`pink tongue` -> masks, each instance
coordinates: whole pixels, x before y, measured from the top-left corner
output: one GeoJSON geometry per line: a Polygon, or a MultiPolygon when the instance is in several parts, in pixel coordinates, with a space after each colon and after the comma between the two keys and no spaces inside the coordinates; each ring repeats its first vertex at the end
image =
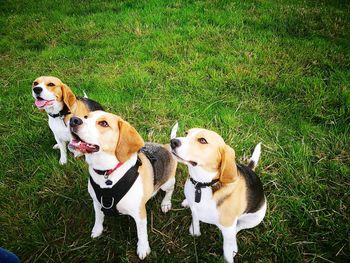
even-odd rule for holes
{"type": "Polygon", "coordinates": [[[44,106],[46,103],[46,101],[44,100],[35,100],[35,105],[40,108],[44,106]]]}

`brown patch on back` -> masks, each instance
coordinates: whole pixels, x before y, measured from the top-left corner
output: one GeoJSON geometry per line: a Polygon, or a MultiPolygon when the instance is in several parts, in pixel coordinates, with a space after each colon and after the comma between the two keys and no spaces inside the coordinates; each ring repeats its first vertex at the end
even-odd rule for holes
{"type": "MultiPolygon", "coordinates": [[[[142,163],[142,166],[140,166],[139,171],[139,175],[141,176],[144,194],[140,206],[140,212],[141,218],[145,218],[146,216],[146,209],[144,208],[149,199],[150,199],[155,191],[158,191],[161,186],[170,179],[174,177],[175,177],[176,170],[177,166],[177,161],[172,157],[170,162],[168,165],[170,166],[169,173],[166,174],[161,182],[156,185],[154,185],[154,173],[152,165],[149,160],[144,153],[140,152],[138,155],[142,163]]],[[[170,149],[170,145],[164,145],[163,147],[167,150],[169,151],[170,149]]]]}
{"type": "Polygon", "coordinates": [[[71,114],[66,115],[64,119],[65,123],[67,123],[73,115],[74,116],[81,117],[81,118],[87,115],[90,111],[87,105],[81,101],[80,100],[76,100],[75,107],[74,106],[74,111],[71,111],[71,114]]]}
{"type": "Polygon", "coordinates": [[[142,163],[138,170],[140,176],[142,181],[143,191],[143,197],[140,206],[140,215],[141,219],[143,219],[147,216],[145,206],[147,202],[152,196],[155,189],[154,190],[153,179],[153,169],[151,164],[147,157],[142,153],[139,153],[138,156],[140,159],[142,163]]]}
{"type": "Polygon", "coordinates": [[[213,196],[214,199],[217,203],[217,207],[219,214],[219,221],[222,226],[228,227],[232,225],[237,217],[243,214],[246,209],[247,205],[246,192],[247,192],[245,180],[242,176],[238,176],[236,180],[232,183],[226,184],[222,184],[221,188],[214,193],[213,196]]]}

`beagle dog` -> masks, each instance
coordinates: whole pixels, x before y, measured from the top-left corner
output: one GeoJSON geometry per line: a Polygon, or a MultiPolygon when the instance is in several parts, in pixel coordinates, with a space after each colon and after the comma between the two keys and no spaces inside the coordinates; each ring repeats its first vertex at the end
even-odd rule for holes
{"type": "MultiPolygon", "coordinates": [[[[67,125],[70,118],[73,114],[76,115],[83,116],[91,111],[104,109],[99,103],[84,97],[75,96],[70,88],[59,79],[55,77],[47,76],[42,76],[33,81],[32,87],[32,95],[35,100],[35,105],[41,110],[45,110],[48,115],[48,120],[49,126],[53,133],[57,144],[52,148],[60,150],[60,158],[59,163],[62,165],[67,163],[67,152],[66,145],[71,139],[70,131],[67,125]]],[[[77,156],[76,152],[74,156],[77,156]]]]}
{"type": "Polygon", "coordinates": [[[84,154],[89,167],[89,174],[88,191],[92,199],[95,212],[95,222],[90,237],[95,238],[101,235],[103,231],[104,216],[119,213],[129,215],[135,220],[138,238],[137,253],[142,261],[150,252],[147,230],[147,222],[146,203],[160,189],[166,192],[161,204],[161,210],[165,213],[171,209],[171,198],[174,190],[175,180],[175,174],[177,163],[170,150],[170,145],[164,145],[152,143],[145,143],[134,127],[120,117],[116,115],[102,111],[95,111],[87,114],[84,118],[72,117],[70,121],[70,128],[72,136],[70,147],[84,154]]]}
{"type": "Polygon", "coordinates": [[[186,180],[184,191],[186,199],[181,203],[185,207],[190,207],[192,215],[192,223],[189,229],[190,234],[194,236],[200,236],[200,222],[212,224],[216,225],[221,231],[223,236],[223,251],[224,257],[227,262],[232,262],[235,255],[238,251],[236,239],[236,235],[240,230],[255,227],[262,221],[265,215],[267,203],[263,190],[263,185],[254,171],[260,156],[261,148],[260,143],[256,146],[248,166],[237,164],[235,160],[235,151],[228,145],[224,141],[217,133],[205,129],[195,128],[189,130],[186,137],[179,137],[171,139],[171,143],[172,153],[178,161],[187,165],[190,177],[186,180]]]}

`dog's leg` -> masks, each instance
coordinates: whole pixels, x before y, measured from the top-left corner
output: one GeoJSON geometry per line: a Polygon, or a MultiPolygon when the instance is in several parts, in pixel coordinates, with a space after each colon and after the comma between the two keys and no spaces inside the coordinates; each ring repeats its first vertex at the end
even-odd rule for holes
{"type": "Polygon", "coordinates": [[[101,205],[97,201],[93,201],[94,208],[95,212],[95,223],[91,233],[91,237],[94,238],[95,238],[101,235],[103,231],[104,214],[101,210],[101,205]]]}
{"type": "Polygon", "coordinates": [[[55,137],[57,143],[60,151],[60,158],[59,162],[62,166],[63,165],[67,163],[67,153],[66,142],[59,139],[60,138],[55,137]]]}
{"type": "Polygon", "coordinates": [[[192,236],[200,236],[201,234],[200,229],[200,225],[198,217],[196,214],[196,210],[195,212],[191,207],[192,217],[192,222],[190,226],[189,231],[192,236]]]}
{"type": "Polygon", "coordinates": [[[140,259],[143,260],[150,252],[151,251],[148,240],[147,225],[147,220],[146,211],[145,207],[141,210],[145,211],[141,214],[144,214],[144,218],[141,218],[140,214],[139,213],[135,216],[134,215],[135,224],[136,222],[138,240],[137,247],[137,253],[140,259]]]}
{"type": "Polygon", "coordinates": [[[57,142],[53,147],[53,149],[59,149],[59,144],[57,142]]]}
{"type": "Polygon", "coordinates": [[[236,254],[238,251],[237,243],[236,238],[236,223],[235,221],[234,226],[228,227],[222,227],[221,229],[223,237],[223,250],[224,258],[226,262],[232,263],[234,262],[233,259],[236,254]]]}
{"type": "Polygon", "coordinates": [[[160,187],[162,190],[166,192],[166,193],[161,203],[161,208],[162,212],[166,213],[167,212],[171,209],[172,203],[171,205],[171,200],[174,189],[175,183],[175,177],[172,177],[160,187]]]}

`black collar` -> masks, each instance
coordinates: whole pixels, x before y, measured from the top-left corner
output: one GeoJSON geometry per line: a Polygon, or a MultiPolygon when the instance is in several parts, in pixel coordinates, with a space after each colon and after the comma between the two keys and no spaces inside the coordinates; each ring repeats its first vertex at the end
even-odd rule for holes
{"type": "Polygon", "coordinates": [[[195,180],[191,177],[190,176],[190,180],[195,187],[195,202],[198,203],[201,201],[201,188],[203,188],[208,187],[213,185],[219,181],[219,179],[215,179],[210,182],[206,183],[202,183],[195,180]]]}
{"type": "Polygon", "coordinates": [[[90,182],[93,189],[95,193],[97,199],[101,206],[101,210],[104,214],[109,215],[116,215],[119,213],[116,207],[119,202],[125,195],[130,189],[138,177],[139,173],[138,174],[138,169],[142,164],[141,160],[138,157],[136,164],[129,169],[119,180],[113,187],[105,188],[101,188],[101,186],[96,183],[90,175],[90,182]]]}
{"type": "Polygon", "coordinates": [[[55,118],[65,116],[71,113],[67,106],[65,104],[64,107],[60,112],[56,114],[48,113],[49,116],[53,118],[55,118]]]}

